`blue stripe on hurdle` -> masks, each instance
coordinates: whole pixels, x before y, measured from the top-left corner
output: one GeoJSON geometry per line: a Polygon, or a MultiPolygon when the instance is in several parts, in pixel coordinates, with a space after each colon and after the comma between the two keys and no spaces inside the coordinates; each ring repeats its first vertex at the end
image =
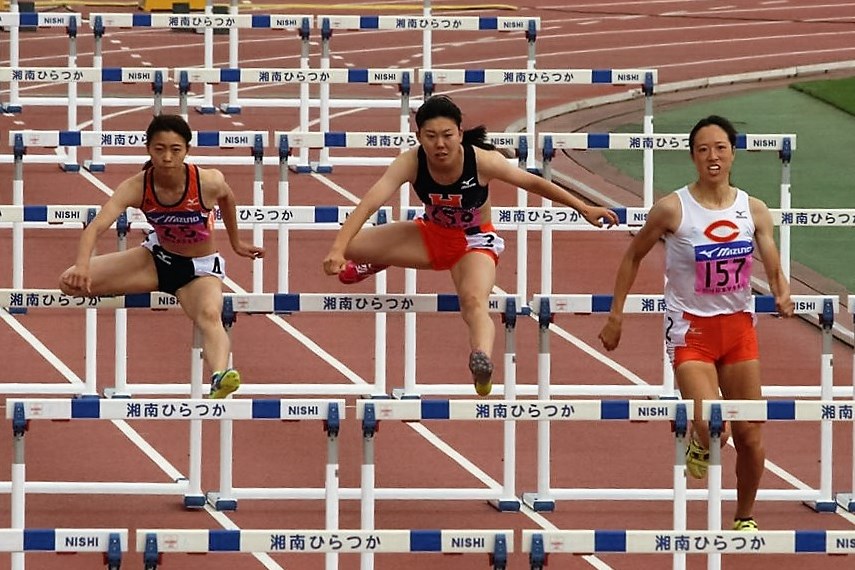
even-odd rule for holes
{"type": "Polygon", "coordinates": [[[498,30],[498,17],[479,17],[479,30],[498,30]]]}
{"type": "Polygon", "coordinates": [[[755,313],[772,313],[776,311],[774,297],[770,296],[755,296],[755,313]]]}
{"type": "Polygon", "coordinates": [[[346,139],[346,132],[328,132],[324,134],[324,145],[328,147],[341,147],[343,148],[347,146],[346,139]]]}
{"type": "Polygon", "coordinates": [[[211,552],[240,552],[240,530],[209,530],[208,549],[211,552]]]}
{"type": "Polygon", "coordinates": [[[151,294],[145,293],[141,293],[139,294],[131,294],[125,295],[125,308],[147,308],[151,307],[151,294]]]}
{"type": "Polygon", "coordinates": [[[196,139],[196,146],[203,147],[219,147],[219,131],[198,131],[196,139]]]}
{"type": "Polygon", "coordinates": [[[465,70],[464,77],[464,83],[485,83],[485,70],[465,70]]]}
{"type": "Polygon", "coordinates": [[[23,535],[23,550],[28,551],[51,551],[55,550],[56,538],[54,529],[25,529],[23,535]]]}
{"type": "Polygon", "coordinates": [[[348,83],[368,83],[368,69],[348,69],[348,83]]]}
{"type": "Polygon", "coordinates": [[[450,419],[450,404],[448,400],[423,400],[421,403],[421,419],[440,420],[450,419]]]}
{"type": "Polygon", "coordinates": [[[441,552],[442,548],[441,531],[437,530],[411,530],[410,535],[410,552],[441,552]]]}
{"type": "Polygon", "coordinates": [[[825,531],[816,531],[812,530],[808,531],[801,531],[797,530],[795,533],[795,553],[804,552],[813,553],[826,552],[827,537],[825,531]]]}
{"type": "Polygon", "coordinates": [[[608,69],[599,69],[601,70],[593,69],[592,72],[592,83],[596,84],[599,83],[612,83],[612,70],[608,69]]]}
{"type": "Polygon", "coordinates": [[[379,16],[360,16],[359,23],[360,29],[379,29],[379,16]]]}
{"type": "Polygon", "coordinates": [[[458,312],[460,309],[459,299],[457,295],[451,294],[437,294],[437,312],[458,312]]]}
{"type": "Polygon", "coordinates": [[[795,405],[795,401],[791,400],[786,401],[767,401],[767,418],[771,420],[794,420],[796,415],[795,405]]]}
{"type": "Polygon", "coordinates": [[[594,552],[626,552],[626,531],[612,530],[596,530],[594,538],[594,552]]]}
{"type": "Polygon", "coordinates": [[[314,223],[335,223],[339,221],[339,208],[336,206],[316,206],[314,212],[314,223]]]}
{"type": "Polygon", "coordinates": [[[596,313],[607,312],[611,310],[612,299],[612,295],[600,294],[592,295],[592,312],[596,313]]]}
{"type": "Polygon", "coordinates": [[[253,14],[251,20],[251,24],[253,28],[270,28],[271,22],[270,15],[260,14],[253,14]]]}
{"type": "Polygon", "coordinates": [[[747,148],[747,136],[744,134],[737,134],[736,141],[736,148],[739,149],[743,149],[743,150],[747,148]]]}
{"type": "Polygon", "coordinates": [[[608,133],[590,133],[587,137],[587,145],[588,149],[608,149],[610,144],[610,137],[608,133]]]}
{"type": "Polygon", "coordinates": [[[100,417],[100,400],[97,398],[83,398],[71,400],[71,419],[96,419],[100,417]]]}
{"type": "Polygon", "coordinates": [[[120,82],[122,79],[122,68],[103,68],[102,70],[101,77],[102,81],[107,82],[120,82]]]}
{"type": "Polygon", "coordinates": [[[240,73],[240,69],[234,68],[225,68],[220,70],[220,82],[231,82],[236,83],[241,81],[240,73]]]}
{"type": "Polygon", "coordinates": [[[299,294],[292,294],[278,293],[274,295],[274,312],[278,313],[293,312],[300,312],[300,307],[299,294]]]}
{"type": "Polygon", "coordinates": [[[28,206],[24,205],[24,221],[33,222],[42,222],[47,221],[47,206],[28,206]]]}
{"type": "Polygon", "coordinates": [[[276,419],[281,417],[281,405],[280,400],[262,399],[257,400],[253,398],[252,403],[252,419],[276,419]]]}
{"type": "Polygon", "coordinates": [[[626,400],[603,400],[600,405],[600,417],[604,420],[629,419],[629,402],[626,400]]]}
{"type": "Polygon", "coordinates": [[[59,131],[59,146],[81,146],[81,135],[80,131],[59,131]]]}
{"type": "Polygon", "coordinates": [[[611,208],[616,214],[618,216],[619,224],[626,224],[628,219],[627,208],[611,208]]]}
{"type": "Polygon", "coordinates": [[[151,14],[144,14],[134,14],[132,18],[132,27],[151,27],[152,21],[151,14]]]}
{"type": "Polygon", "coordinates": [[[19,22],[20,26],[35,26],[37,27],[39,23],[38,18],[38,13],[34,12],[22,12],[19,16],[19,22]]]}

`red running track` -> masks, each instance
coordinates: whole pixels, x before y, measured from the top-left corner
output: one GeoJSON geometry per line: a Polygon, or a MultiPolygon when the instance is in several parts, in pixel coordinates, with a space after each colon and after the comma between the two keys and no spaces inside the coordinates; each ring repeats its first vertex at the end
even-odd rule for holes
{"type": "MultiPolygon", "coordinates": [[[[658,68],[660,83],[855,58],[852,2],[766,2],[743,0],[718,4],[690,2],[539,2],[540,6],[483,15],[532,15],[543,19],[536,48],[539,68],[658,68]]],[[[235,362],[250,383],[293,382],[343,383],[352,377],[372,378],[372,320],[358,315],[316,316],[306,314],[287,317],[291,332],[264,316],[241,317],[233,332],[235,362]],[[318,356],[304,339],[315,341],[339,368],[318,356]]],[[[170,481],[172,470],[186,471],[187,431],[165,423],[137,423],[131,427],[164,458],[156,464],[114,426],[104,423],[36,424],[26,438],[29,480],[170,481]]],[[[177,498],[31,495],[27,499],[28,527],[86,526],[208,528],[306,528],[323,526],[322,504],[311,501],[241,501],[239,511],[218,516],[184,511],[177,498]]],[[[501,431],[498,425],[441,424],[424,426],[384,423],[378,436],[377,485],[475,487],[501,477],[501,431]]],[[[662,425],[553,424],[553,487],[669,487],[672,439],[662,425]]],[[[672,505],[661,502],[561,502],[553,514],[500,514],[481,502],[385,501],[377,505],[376,528],[670,528],[672,505]]],[[[323,435],[318,424],[236,423],[235,484],[241,486],[318,486],[323,479],[323,435]]],[[[557,334],[552,341],[553,383],[628,384],[614,362],[653,384],[661,378],[661,337],[649,334],[650,318],[628,317],[623,346],[607,358],[588,355],[579,346],[597,347],[598,317],[559,317],[555,325],[579,339],[573,344],[557,334]]],[[[83,377],[83,314],[35,312],[15,320],[53,355],[46,358],[8,324],[1,328],[5,381],[66,382],[61,367],[83,377]]],[[[128,376],[135,382],[186,382],[191,329],[181,314],[137,312],[130,315],[128,376]]],[[[553,279],[558,293],[608,292],[628,234],[556,233],[553,279]]],[[[818,384],[820,340],[815,328],[803,322],[761,318],[759,325],[764,377],[770,385],[818,384]]],[[[123,30],[107,33],[105,66],[192,65],[202,61],[201,35],[123,30]]],[[[764,477],[764,488],[818,487],[818,425],[794,424],[766,427],[768,459],[781,469],[764,477]]],[[[436,33],[434,65],[458,68],[524,68],[527,44],[519,34],[436,33]]],[[[467,382],[464,327],[450,315],[419,316],[418,382],[467,382]]],[[[333,66],[367,67],[419,66],[420,33],[381,37],[369,32],[338,32],[332,39],[333,66]]],[[[466,114],[466,124],[486,123],[491,131],[500,131],[524,117],[524,89],[469,86],[449,89],[466,114]]],[[[25,288],[55,287],[57,275],[73,260],[78,232],[65,230],[27,231],[25,288]]],[[[106,196],[86,176],[61,173],[55,167],[27,165],[25,197],[27,204],[102,203],[106,196]]],[[[322,231],[292,232],[292,292],[344,291],[337,281],[323,276],[320,263],[332,236],[322,231]]],[[[817,514],[795,503],[760,502],[756,513],[764,529],[853,529],[851,516],[817,514]]],[[[166,558],[164,568],[322,568],[322,557],[279,555],[265,565],[248,555],[171,556],[166,558]]],[[[242,31],[241,62],[245,66],[297,67],[299,39],[242,31]]],[[[241,115],[192,116],[192,127],[199,130],[254,128],[289,130],[299,125],[295,109],[245,109],[241,115]]],[[[850,568],[846,557],[774,556],[724,558],[725,568],[850,568]]],[[[23,34],[22,65],[65,65],[66,42],[62,33],[23,34]]],[[[554,568],[659,568],[671,565],[663,556],[614,556],[552,558],[554,568]]],[[[376,568],[421,567],[472,568],[487,562],[479,557],[387,555],[377,557],[376,568]]],[[[292,204],[350,204],[349,200],[313,176],[292,176],[292,204]]],[[[397,112],[362,110],[333,116],[333,130],[397,130],[397,112]]],[[[518,382],[536,382],[537,324],[525,320],[517,325],[518,382]]],[[[535,427],[523,423],[518,430],[518,491],[535,489],[535,427]]],[[[354,488],[359,484],[360,435],[350,419],[342,429],[341,485],[354,488]]],[[[538,88],[537,111],[626,88],[576,87],[538,88]]],[[[1,117],[3,129],[64,129],[57,111],[28,106],[22,115],[1,117]]],[[[359,196],[380,173],[377,168],[341,167],[326,178],[359,196]]],[[[850,479],[850,429],[835,430],[835,490],[843,489],[850,479]]],[[[98,563],[94,556],[31,555],[29,567],[74,570],[98,563]]],[[[112,375],[111,314],[101,315],[98,372],[103,386],[112,375]]],[[[207,428],[204,441],[204,488],[216,486],[217,430],[207,428]]],[[[661,289],[662,259],[658,253],[648,258],[635,290],[646,293],[661,289]]],[[[508,250],[498,272],[498,288],[513,292],[516,280],[514,235],[506,231],[508,250]]],[[[104,129],[144,129],[148,110],[118,113],[112,108],[104,129]]],[[[241,204],[251,204],[251,169],[224,167],[241,204]]],[[[402,342],[389,341],[389,388],[399,387],[403,373],[402,342]]],[[[850,349],[834,346],[835,385],[851,384],[850,349]]],[[[10,232],[0,232],[0,274],[4,288],[11,286],[10,232]]],[[[418,280],[421,292],[449,292],[452,286],[445,274],[420,273],[418,280]]],[[[539,239],[530,235],[528,292],[539,291],[539,239]]],[[[248,263],[229,257],[229,277],[246,290],[251,283],[248,263]]],[[[95,177],[110,188],[131,174],[131,169],[114,165],[95,177]]],[[[596,188],[626,197],[600,176],[568,169],[596,188]]],[[[359,525],[359,504],[344,501],[340,527],[359,525]]],[[[704,504],[690,504],[690,527],[705,527],[704,504]]],[[[496,185],[493,200],[498,204],[516,203],[514,190],[496,185]]],[[[266,169],[267,204],[275,204],[276,169],[266,169]]],[[[92,40],[80,35],[80,65],[91,62],[92,40]]],[[[725,452],[725,484],[732,487],[733,452],[725,452]]],[[[226,64],[225,38],[217,37],[215,63],[226,64]]],[[[390,339],[401,338],[402,318],[389,318],[390,339]]],[[[276,290],[274,266],[266,266],[265,292],[276,290]]],[[[353,89],[336,95],[375,97],[377,89],[353,89]]],[[[402,271],[391,271],[390,291],[402,291],[402,271]]],[[[512,554],[510,568],[528,567],[524,554],[512,554]]],[[[11,184],[0,186],[0,202],[11,204],[11,184]]],[[[0,164],[0,180],[11,180],[11,166],[0,164]]],[[[356,557],[343,557],[342,568],[357,568],[356,557]]],[[[704,567],[703,557],[691,558],[689,568],[704,567]]],[[[114,248],[113,237],[104,239],[100,252],[114,248]]],[[[268,237],[265,244],[275,260],[275,239],[268,237]]],[[[10,447],[3,445],[0,464],[9,459],[10,447]]],[[[8,495],[0,495],[0,509],[8,511],[8,495]]],[[[312,62],[319,60],[319,46],[313,45],[312,62]]],[[[723,516],[728,519],[733,505],[724,504],[723,516]]],[[[50,87],[26,93],[48,94],[50,87]]],[[[4,139],[0,153],[11,153],[4,139]]],[[[503,351],[500,333],[495,353],[503,351]]],[[[138,567],[134,554],[126,565],[138,567]]],[[[217,88],[216,103],[226,100],[217,88]]]]}

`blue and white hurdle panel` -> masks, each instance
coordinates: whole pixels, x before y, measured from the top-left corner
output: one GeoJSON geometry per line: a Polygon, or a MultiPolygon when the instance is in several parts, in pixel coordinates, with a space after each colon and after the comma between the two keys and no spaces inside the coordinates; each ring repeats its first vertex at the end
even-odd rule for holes
{"type": "MultiPolygon", "coordinates": [[[[538,361],[538,398],[545,400],[555,395],[570,396],[648,397],[669,398],[674,396],[674,390],[663,391],[663,387],[644,384],[634,386],[606,385],[551,384],[550,326],[555,314],[604,314],[610,311],[612,299],[610,295],[534,295],[531,306],[532,314],[536,314],[539,322],[538,361]]],[[[553,489],[550,485],[550,422],[541,422],[538,426],[538,458],[537,462],[538,488],[536,492],[524,495],[525,502],[537,510],[553,511],[555,500],[592,500],[673,499],[673,491],[666,489],[553,489]]],[[[794,295],[795,313],[803,315],[820,315],[824,322],[832,322],[838,309],[837,298],[831,295],[794,295]]],[[[821,364],[821,387],[807,395],[819,396],[829,400],[833,398],[831,327],[823,325],[821,364]]],[[[662,314],[665,310],[664,296],[660,295],[629,295],[626,300],[625,314],[662,314]]],[[[832,440],[830,430],[823,431],[821,469],[830,478],[832,440]]],[[[785,495],[791,500],[812,501],[818,496],[831,497],[830,479],[824,479],[824,485],[820,491],[807,493],[799,491],[785,495]]],[[[775,312],[774,298],[770,296],[755,296],[754,312],[758,314],[770,314],[775,312]]],[[[764,386],[763,394],[779,396],[801,392],[781,387],[773,392],[764,386]]],[[[760,490],[757,499],[779,498],[782,494],[760,490]]]]}
{"type": "MultiPolygon", "coordinates": [[[[833,422],[853,422],[855,418],[855,400],[775,401],[730,400],[726,401],[703,401],[701,413],[702,419],[710,424],[710,457],[708,475],[707,508],[708,530],[717,532],[721,527],[721,500],[736,500],[736,490],[722,490],[721,444],[720,439],[726,421],[820,421],[823,428],[823,436],[827,425],[829,433],[833,422]]],[[[806,492],[800,490],[790,491],[786,490],[758,491],[758,499],[763,499],[765,495],[774,496],[778,500],[797,500],[808,501],[818,512],[835,512],[838,506],[831,492],[832,475],[830,464],[822,463],[820,477],[820,489],[806,492]]],[[[719,570],[721,566],[721,554],[713,551],[708,558],[708,569],[719,570]]],[[[830,444],[827,450],[825,444],[821,442],[823,459],[831,459],[830,444]]],[[[847,545],[855,553],[855,541],[847,545]]],[[[852,458],[852,470],[855,475],[855,457],[852,458]]]]}
{"type": "Polygon", "coordinates": [[[614,530],[565,530],[543,531],[523,529],[522,534],[521,551],[529,553],[530,570],[543,570],[552,556],[592,554],[660,554],[671,555],[675,558],[689,554],[719,555],[752,554],[825,554],[838,555],[855,554],[855,531],[811,530],[791,530],[761,531],[749,533],[738,531],[614,530]]]}
{"type": "MultiPolygon", "coordinates": [[[[185,508],[202,508],[207,500],[201,489],[201,446],[191,444],[188,478],[178,472],[174,473],[176,481],[169,483],[132,482],[27,482],[24,452],[24,438],[31,420],[98,420],[117,421],[140,420],[177,420],[191,422],[191,438],[201,440],[201,422],[216,421],[230,424],[234,420],[280,420],[293,421],[322,420],[327,439],[327,463],[325,468],[323,493],[310,498],[324,499],[327,530],[338,529],[339,495],[338,437],[341,422],[345,417],[345,400],[294,399],[282,400],[214,400],[197,398],[140,400],[128,399],[8,399],[5,416],[13,422],[13,450],[12,479],[9,485],[0,483],[0,490],[10,492],[13,527],[24,528],[26,493],[83,494],[183,495],[185,508]]],[[[217,500],[222,504],[230,498],[220,496],[217,500]]],[[[231,462],[231,455],[225,460],[231,462]]]]}
{"type": "MultiPolygon", "coordinates": [[[[48,28],[65,27],[69,40],[68,67],[75,67],[77,55],[76,39],[78,27],[82,21],[81,14],[77,13],[58,14],[54,13],[39,13],[31,12],[25,13],[15,11],[6,13],[0,13],[0,27],[9,29],[9,42],[10,48],[8,68],[2,67],[0,71],[19,68],[20,62],[20,27],[33,26],[40,28],[48,28]]],[[[0,82],[9,82],[9,100],[5,103],[0,102],[0,111],[7,113],[21,113],[23,103],[32,104],[38,104],[43,98],[29,97],[21,97],[19,84],[0,74],[0,82]]],[[[69,99],[74,88],[73,84],[69,84],[69,99]]],[[[12,7],[17,10],[17,0],[13,0],[12,7]]]]}
{"type": "MultiPolygon", "coordinates": [[[[300,107],[300,131],[309,132],[309,110],[308,87],[312,85],[339,84],[382,85],[395,85],[399,87],[400,98],[396,106],[400,108],[399,123],[401,130],[406,131],[409,127],[409,100],[410,86],[414,73],[413,69],[357,69],[259,68],[229,69],[207,68],[176,68],[174,73],[181,83],[202,83],[209,85],[221,83],[247,83],[268,87],[288,85],[301,85],[301,97],[293,99],[274,97],[264,99],[269,106],[282,107],[300,107]]],[[[301,151],[297,171],[306,172],[312,169],[309,163],[308,148],[300,147],[301,151]]],[[[320,126],[325,130],[329,129],[329,100],[320,105],[326,108],[326,119],[320,126]]],[[[318,166],[319,171],[328,172],[333,164],[323,162],[327,159],[322,156],[322,161],[318,166]]],[[[360,107],[360,100],[343,102],[349,107],[360,107]]]]}
{"type": "Polygon", "coordinates": [[[0,529],[0,552],[11,552],[11,569],[16,570],[25,570],[25,553],[45,553],[50,552],[68,554],[95,552],[103,552],[104,564],[107,570],[119,570],[122,560],[122,553],[128,551],[128,531],[124,529],[60,528],[41,529],[27,528],[13,528],[9,529],[0,529]]]}
{"type": "MultiPolygon", "coordinates": [[[[100,56],[102,38],[107,28],[170,29],[195,28],[204,30],[204,68],[214,67],[213,54],[213,29],[229,29],[229,68],[239,67],[239,29],[265,29],[298,32],[301,40],[301,53],[300,68],[309,68],[309,46],[310,30],[313,24],[313,15],[258,14],[242,15],[237,14],[237,3],[232,3],[229,14],[212,14],[207,7],[205,14],[113,13],[94,13],[90,15],[90,22],[94,33],[96,58],[100,56]]],[[[229,102],[220,106],[223,112],[233,114],[240,113],[242,104],[252,103],[258,105],[258,100],[238,101],[237,84],[229,84],[229,102]]],[[[193,102],[199,112],[210,114],[216,111],[213,101],[213,84],[205,83],[203,98],[195,98],[193,102]]],[[[121,104],[131,106],[139,104],[132,99],[127,99],[121,104]]],[[[176,105],[177,101],[169,104],[176,105]]]]}
{"type": "MultiPolygon", "coordinates": [[[[98,104],[93,104],[93,117],[100,125],[102,117],[101,89],[94,90],[95,85],[101,86],[103,82],[144,83],[151,84],[155,97],[146,104],[159,107],[160,94],[155,84],[167,80],[167,70],[151,68],[102,68],[70,66],[66,67],[0,67],[0,82],[9,81],[12,86],[22,82],[46,84],[66,83],[68,87],[67,97],[38,97],[38,104],[65,107],[67,111],[67,124],[69,132],[76,129],[78,122],[78,109],[77,84],[90,82],[93,86],[94,100],[99,99],[98,104]]],[[[36,162],[59,163],[64,170],[76,171],[80,168],[77,159],[77,148],[73,145],[68,145],[63,155],[46,157],[41,155],[24,159],[28,162],[36,162]]],[[[0,156],[0,162],[13,162],[19,159],[17,154],[10,157],[8,155],[0,156]]],[[[9,145],[14,144],[14,139],[10,136],[9,145]]]]}
{"type": "Polygon", "coordinates": [[[495,570],[504,570],[507,565],[507,555],[513,551],[513,530],[476,530],[472,529],[450,530],[366,530],[362,529],[325,531],[315,530],[197,530],[175,529],[139,529],[136,535],[136,550],[143,553],[145,570],[155,570],[160,566],[166,566],[162,559],[165,553],[271,553],[288,554],[325,553],[327,557],[326,570],[337,568],[338,554],[361,554],[364,560],[368,557],[368,564],[362,563],[362,568],[373,568],[373,555],[386,553],[439,554],[464,554],[479,553],[488,555],[489,566],[495,570]]]}

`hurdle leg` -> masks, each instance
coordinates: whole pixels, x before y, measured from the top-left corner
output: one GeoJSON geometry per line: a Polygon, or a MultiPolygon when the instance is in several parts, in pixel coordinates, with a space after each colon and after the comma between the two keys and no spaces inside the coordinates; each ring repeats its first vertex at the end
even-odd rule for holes
{"type": "MultiPolygon", "coordinates": [[[[205,68],[214,68],[213,55],[213,28],[209,26],[204,28],[204,62],[205,68]]],[[[213,84],[205,82],[204,87],[204,96],[202,106],[196,108],[198,113],[205,114],[212,114],[216,112],[213,102],[213,84]]],[[[210,20],[213,16],[213,0],[206,0],[204,11],[205,17],[210,20]]]]}
{"type": "MultiPolygon", "coordinates": [[[[373,404],[365,406],[365,414],[363,420],[363,457],[361,469],[361,530],[374,530],[375,526],[375,444],[374,440],[377,426],[375,411],[373,404]]],[[[360,570],[374,570],[374,555],[370,552],[360,553],[360,570]]]]}
{"type": "MultiPolygon", "coordinates": [[[[238,102],[238,83],[231,81],[228,85],[228,102],[221,105],[221,112],[228,114],[241,114],[241,107],[238,102]]],[[[239,29],[235,27],[229,28],[229,66],[232,68],[239,68],[239,55],[238,51],[239,45],[239,29]]],[[[237,0],[230,0],[229,9],[229,14],[235,16],[239,14],[238,4],[237,0]]]]}
{"type": "MultiPolygon", "coordinates": [[[[817,512],[835,512],[837,507],[832,488],[833,484],[833,423],[830,419],[821,420],[820,427],[821,440],[820,445],[820,498],[814,503],[807,504],[817,512]]],[[[820,394],[821,400],[833,400],[833,334],[834,314],[831,300],[824,302],[823,312],[818,316],[822,330],[822,346],[820,380],[821,384],[820,394]]]]}
{"type": "MultiPolygon", "coordinates": [[[[339,446],[338,441],[339,425],[338,406],[332,403],[329,408],[328,418],[324,425],[327,433],[327,461],[325,477],[325,507],[326,529],[331,531],[339,529],[339,512],[340,504],[339,481],[339,446]]],[[[325,553],[325,570],[337,570],[339,558],[338,553],[334,552],[325,553]]]]}
{"type": "MultiPolygon", "coordinates": [[[[710,455],[708,473],[708,530],[713,531],[720,531],[722,527],[721,507],[722,497],[721,435],[723,425],[721,408],[720,404],[713,404],[709,423],[710,437],[709,449],[710,455]]],[[[710,553],[707,559],[707,570],[721,570],[721,553],[710,553]]]]}
{"type": "MultiPolygon", "coordinates": [[[[188,493],[184,495],[184,507],[189,508],[199,508],[204,507],[206,500],[201,488],[202,436],[202,420],[190,420],[189,465],[188,472],[189,480],[188,493]]],[[[194,326],[193,343],[191,350],[191,398],[198,399],[203,398],[202,387],[202,348],[201,333],[198,327],[194,326]]]]}
{"type": "MultiPolygon", "coordinates": [[[[836,496],[837,503],[846,510],[851,513],[855,512],[855,421],[852,425],[853,434],[852,441],[852,467],[851,480],[849,489],[849,493],[841,493],[836,496]]],[[[855,398],[855,348],[853,348],[852,359],[852,380],[853,398],[855,398]]],[[[849,296],[849,311],[855,313],[852,308],[855,303],[855,296],[849,296]]],[[[853,314],[853,325],[855,325],[855,314],[853,314]]]]}
{"type": "MultiPolygon", "coordinates": [[[[686,457],[687,443],[686,438],[688,431],[688,415],[685,405],[678,405],[674,424],[675,446],[675,455],[673,479],[674,492],[673,507],[673,530],[687,530],[687,492],[686,457]]],[[[673,570],[686,570],[686,555],[683,551],[673,555],[673,570]]]]}
{"type": "MultiPolygon", "coordinates": [[[[20,29],[19,25],[9,25],[9,32],[10,43],[9,52],[10,67],[15,68],[20,65],[20,29]]],[[[20,101],[20,89],[19,82],[15,81],[9,81],[9,102],[5,105],[1,106],[3,111],[7,113],[18,113],[22,112],[22,107],[20,101]]],[[[19,13],[19,9],[17,0],[12,0],[9,6],[10,13],[19,13]]]]}
{"type": "MultiPolygon", "coordinates": [[[[67,115],[69,131],[76,130],[78,117],[77,100],[78,91],[76,82],[72,81],[68,83],[68,108],[67,115]]],[[[77,30],[76,21],[74,18],[70,21],[75,23],[67,28],[69,36],[69,48],[68,67],[73,68],[77,66],[77,51],[76,40],[77,30]]],[[[80,168],[78,161],[78,150],[76,146],[71,146],[63,149],[66,158],[64,164],[61,165],[62,170],[69,172],[77,172],[80,168]]]]}
{"type": "MultiPolygon", "coordinates": [[[[24,410],[22,404],[16,404],[13,422],[13,456],[11,474],[11,529],[25,529],[25,478],[24,445],[24,435],[26,431],[26,421],[24,417],[24,410]]],[[[11,562],[11,570],[24,570],[25,566],[24,552],[14,552],[10,554],[11,562]]]]}
{"type": "MultiPolygon", "coordinates": [[[[521,501],[517,498],[515,489],[516,449],[516,421],[509,420],[503,423],[504,444],[503,481],[503,496],[499,501],[489,501],[498,511],[519,511],[521,507],[521,501]]],[[[502,316],[505,326],[504,385],[504,396],[506,400],[513,401],[517,399],[516,388],[516,354],[515,343],[516,303],[509,299],[506,311],[502,316]]]]}

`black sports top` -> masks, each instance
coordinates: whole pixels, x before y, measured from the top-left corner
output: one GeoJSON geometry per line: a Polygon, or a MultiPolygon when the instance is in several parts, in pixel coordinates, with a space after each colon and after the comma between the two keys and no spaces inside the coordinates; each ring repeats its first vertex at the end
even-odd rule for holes
{"type": "Polygon", "coordinates": [[[488,187],[480,185],[478,181],[475,151],[473,146],[463,144],[464,158],[462,173],[458,180],[448,185],[439,184],[431,176],[428,169],[427,158],[422,147],[418,147],[418,170],[413,186],[418,196],[426,206],[424,219],[444,227],[466,229],[481,225],[480,207],[488,200],[488,187]]]}

